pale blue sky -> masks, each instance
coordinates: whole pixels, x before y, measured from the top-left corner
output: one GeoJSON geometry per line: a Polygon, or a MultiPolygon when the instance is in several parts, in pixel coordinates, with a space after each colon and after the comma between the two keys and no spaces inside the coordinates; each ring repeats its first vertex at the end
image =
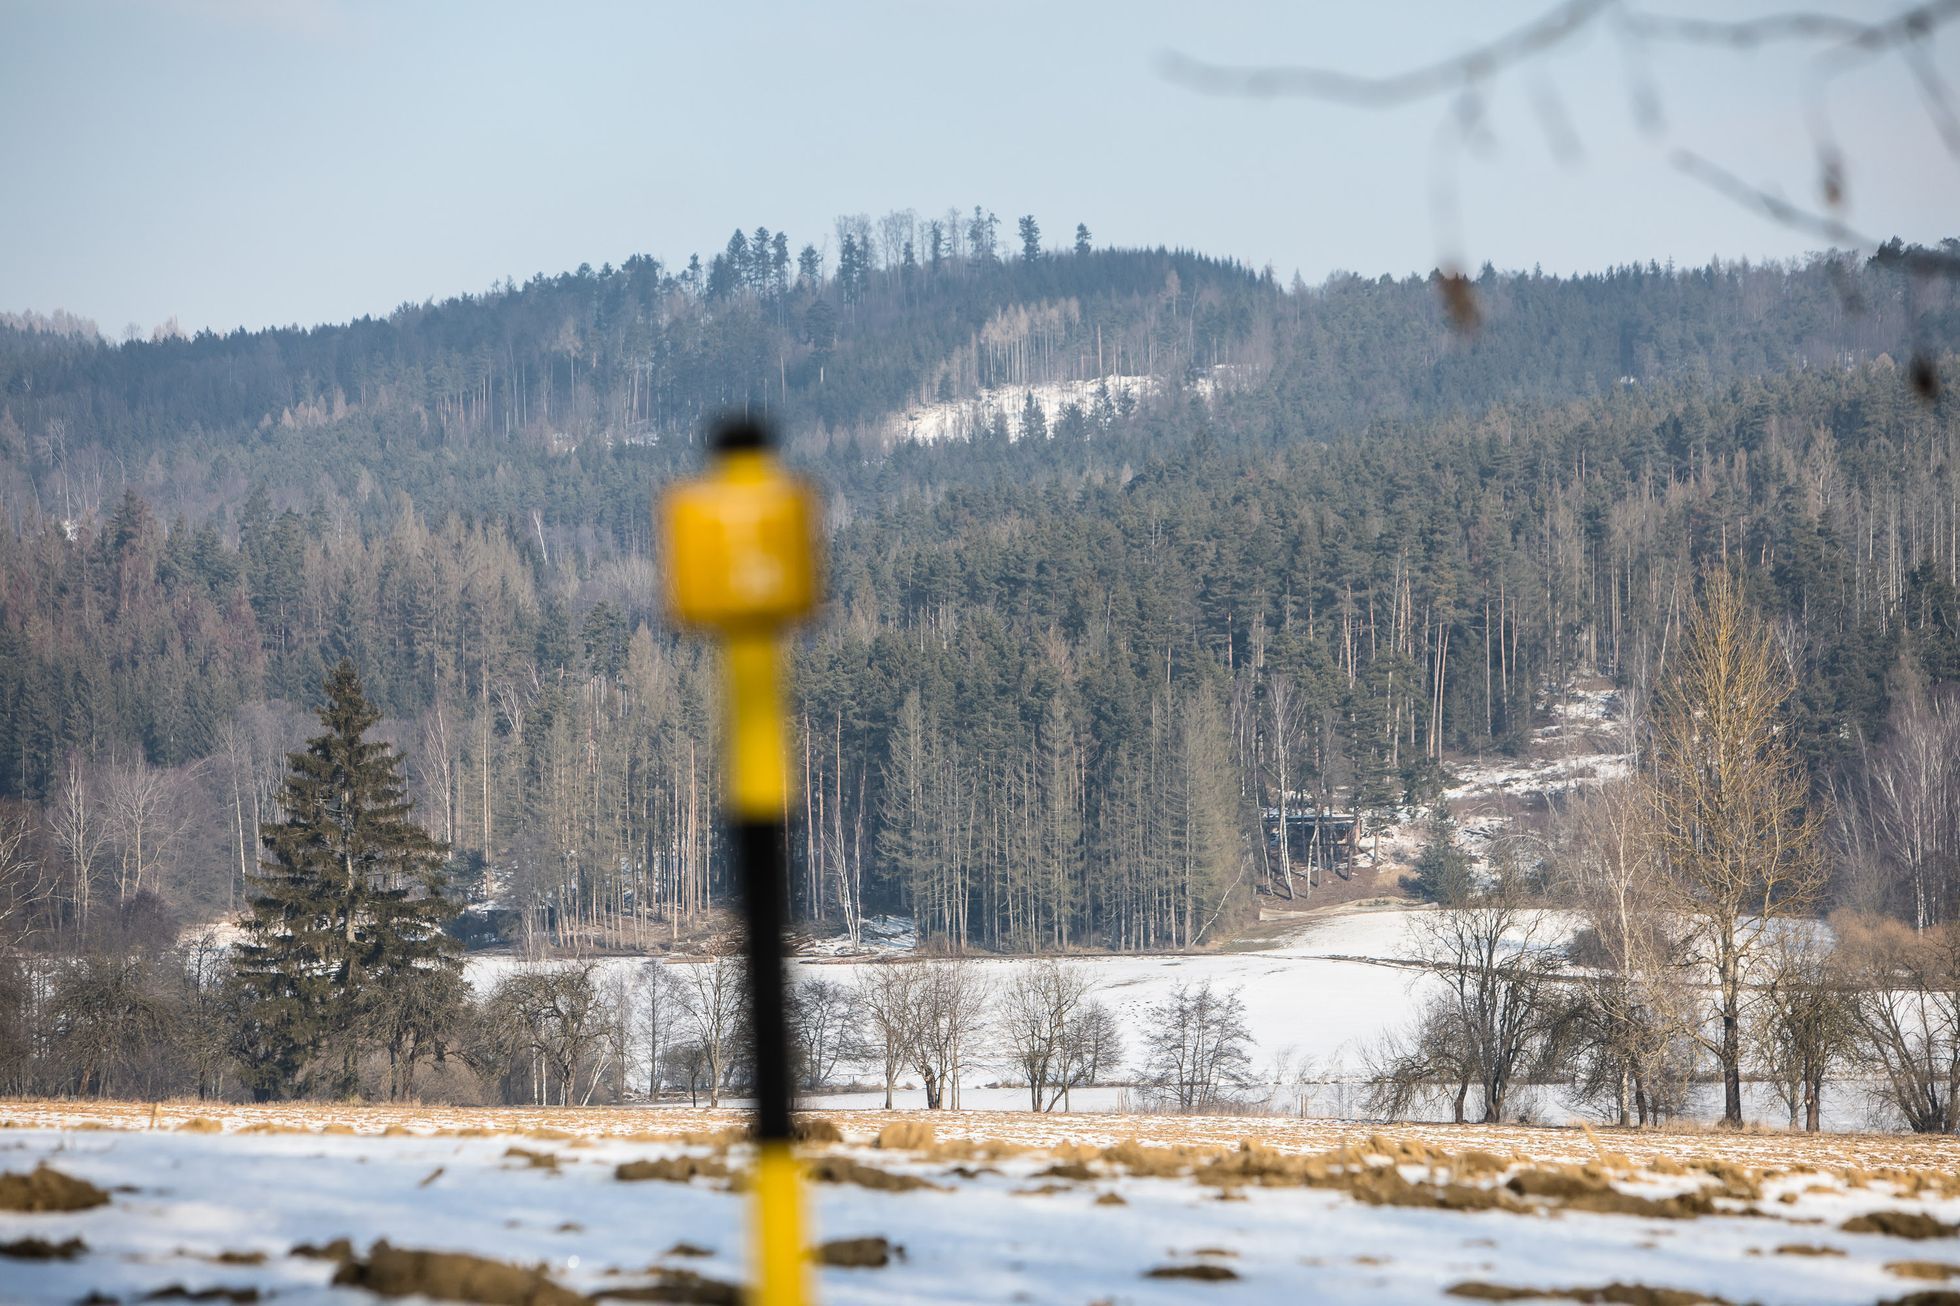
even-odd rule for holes
{"type": "MultiPolygon", "coordinates": [[[[644,251],[675,263],[720,248],[734,226],[785,228],[796,243],[827,238],[838,212],[988,206],[1006,223],[1031,211],[1057,246],[1082,220],[1100,243],[1185,245],[1318,280],[1334,269],[1398,273],[1430,267],[1445,249],[1428,200],[1442,105],[1382,111],[1207,98],[1166,82],[1156,61],[1166,49],[1224,61],[1297,61],[1374,74],[1440,55],[1541,11],[1539,3],[1266,4],[1141,0],[1104,4],[799,3],[724,5],[301,2],[259,6],[237,0],[0,0],[0,309],[66,309],[95,318],[109,334],[176,314],[187,328],[328,321],[644,251]]],[[[1620,50],[1604,28],[1500,85],[1489,104],[1492,150],[1463,158],[1461,253],[1471,261],[1568,271],[1639,259],[1788,255],[1820,244],[1735,207],[1670,168],[1668,150],[1686,145],[1753,182],[1812,204],[1816,173],[1802,119],[1803,62],[1788,51],[1663,50],[1653,65],[1669,127],[1658,140],[1634,129],[1620,50]],[[1532,104],[1547,93],[1564,103],[1585,150],[1578,163],[1559,164],[1532,104]]],[[[1945,151],[1902,64],[1890,59],[1833,82],[1829,107],[1851,162],[1849,218],[1866,231],[1923,240],[1960,232],[1960,164],[1945,151]]],[[[1960,30],[1944,31],[1933,50],[1937,67],[1960,82],[1960,30]]],[[[1837,11],[1880,16],[1897,5],[1839,3],[1837,11]]],[[[1736,16],[1776,6],[1736,3],[1736,16]]]]}

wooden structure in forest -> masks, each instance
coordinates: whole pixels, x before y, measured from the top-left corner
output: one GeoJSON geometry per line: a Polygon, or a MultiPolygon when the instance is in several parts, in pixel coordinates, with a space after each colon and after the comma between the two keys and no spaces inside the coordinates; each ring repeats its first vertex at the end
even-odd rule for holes
{"type": "Polygon", "coordinates": [[[1358,853],[1359,817],[1355,812],[1338,812],[1309,805],[1302,810],[1289,806],[1284,812],[1284,837],[1280,807],[1267,807],[1262,812],[1268,870],[1276,878],[1282,865],[1289,867],[1294,876],[1304,876],[1309,888],[1322,882],[1322,872],[1331,870],[1345,880],[1358,853]]]}

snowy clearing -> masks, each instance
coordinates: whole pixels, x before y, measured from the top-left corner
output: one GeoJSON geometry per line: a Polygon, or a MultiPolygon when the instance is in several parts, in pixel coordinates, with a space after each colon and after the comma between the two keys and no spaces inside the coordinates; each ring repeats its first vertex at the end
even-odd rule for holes
{"type": "MultiPolygon", "coordinates": [[[[845,1141],[811,1154],[872,1168],[871,1183],[813,1183],[815,1238],[884,1237],[905,1250],[889,1267],[819,1270],[824,1302],[1186,1302],[1213,1294],[1237,1301],[1442,1302],[1457,1284],[1566,1290],[1617,1284],[1692,1290],[1731,1301],[1862,1303],[1903,1296],[1960,1255],[1949,1228],[1960,1218],[1953,1143],[1901,1138],[1771,1139],[1743,1136],[1427,1127],[1382,1130],[1323,1122],[958,1114],[908,1152],[869,1145],[894,1116],[838,1113],[845,1141]],[[1145,1277],[1152,1268],[1224,1266],[1233,1281],[1145,1277]],[[1194,1144],[1184,1155],[1132,1145],[1099,1150],[1127,1139],[1194,1144]],[[893,1175],[924,1179],[932,1188],[886,1192],[893,1175]],[[1930,1238],[1855,1231],[1873,1225],[1930,1238]]],[[[584,1294],[646,1287],[678,1269],[728,1284],[744,1278],[745,1205],[724,1177],[628,1183],[614,1177],[620,1162],[686,1155],[740,1175],[747,1148],[695,1130],[738,1124],[735,1115],[674,1110],[474,1111],[291,1107],[158,1110],[132,1104],[0,1104],[0,1170],[22,1175],[42,1161],[106,1191],[107,1204],[63,1214],[0,1212],[0,1242],[83,1240],[72,1260],[6,1260],[4,1298],[16,1303],[137,1300],[154,1293],[249,1289],[290,1303],[373,1301],[365,1291],[329,1286],[339,1262],[290,1254],[344,1237],[357,1258],[382,1238],[401,1248],[467,1252],[543,1269],[558,1284],[584,1294]]]]}
{"type": "MultiPolygon", "coordinates": [[[[1096,998],[1111,1007],[1124,1040],[1127,1067],[1137,1065],[1152,1006],[1164,1001],[1177,985],[1207,983],[1239,993],[1253,1040],[1255,1083],[1245,1092],[1253,1105],[1289,1114],[1348,1117],[1364,1114],[1369,1055],[1387,1035],[1404,1031],[1433,975],[1420,968],[1411,931],[1432,908],[1401,906],[1351,908],[1301,916],[1268,948],[1243,952],[1067,956],[1061,959],[1090,973],[1096,998]]],[[[1024,1110],[1029,1098],[1004,1056],[981,1054],[962,1079],[960,1103],[966,1108],[1024,1110]]],[[[1825,1094],[1825,1127],[1843,1130],[1890,1127],[1894,1115],[1857,1084],[1840,1080],[1825,1094]]],[[[870,966],[892,964],[896,948],[882,948],[873,960],[803,956],[792,960],[792,978],[851,983],[870,966]]],[[[1539,1122],[1562,1124],[1587,1113],[1555,1086],[1523,1085],[1513,1106],[1539,1122]]],[[[1075,1089],[1068,1105],[1077,1112],[1126,1112],[1150,1105],[1117,1074],[1112,1084],[1075,1089]]],[[[513,956],[476,954],[469,959],[466,976],[480,992],[525,963],[513,956]]],[[[821,1093],[807,1100],[812,1108],[860,1109],[882,1106],[882,1089],[821,1093]]],[[[1775,1123],[1788,1116],[1766,1085],[1745,1084],[1747,1119],[1775,1123]]],[[[1032,961],[1024,958],[976,958],[973,963],[997,987],[1032,961]]],[[[1698,1084],[1689,1104],[1693,1119],[1711,1120],[1720,1113],[1719,1086],[1698,1084]]],[[[893,1103],[900,1107],[922,1107],[925,1097],[909,1074],[893,1103]]],[[[841,1065],[840,1076],[865,1086],[879,1080],[871,1064],[841,1065]]],[[[635,955],[600,958],[601,969],[637,970],[649,960],[635,955]]],[[[903,938],[896,923],[885,927],[903,938]]]]}

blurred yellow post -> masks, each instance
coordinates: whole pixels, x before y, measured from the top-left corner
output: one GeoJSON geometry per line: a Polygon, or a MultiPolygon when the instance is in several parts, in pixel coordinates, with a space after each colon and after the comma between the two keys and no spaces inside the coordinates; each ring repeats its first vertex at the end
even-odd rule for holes
{"type": "Polygon", "coordinates": [[[813,610],[820,587],[819,507],[813,488],[782,470],[765,427],[742,418],[724,423],[715,432],[709,474],[673,487],[656,513],[656,530],[664,537],[669,608],[676,621],[720,638],[725,661],[726,803],[730,840],[743,890],[748,936],[748,974],[756,1055],[756,1166],[752,1177],[755,1285],[751,1299],[760,1306],[804,1306],[808,1293],[801,1180],[791,1146],[791,1101],[783,968],[783,930],[787,889],[788,729],[781,690],[785,630],[813,610]]]}

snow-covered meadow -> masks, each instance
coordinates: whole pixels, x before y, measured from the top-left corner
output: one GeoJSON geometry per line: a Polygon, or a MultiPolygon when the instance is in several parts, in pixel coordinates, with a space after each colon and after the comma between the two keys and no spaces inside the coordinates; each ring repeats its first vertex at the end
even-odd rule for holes
{"type": "MultiPolygon", "coordinates": [[[[1306,917],[1287,938],[1268,950],[1241,952],[1078,956],[1065,959],[1092,978],[1096,998],[1111,1007],[1132,1057],[1141,1046],[1151,1007],[1166,1000],[1177,985],[1207,983],[1239,994],[1254,1041],[1257,1069],[1284,1095],[1298,1091],[1280,1083],[1302,1077],[1325,1082],[1326,1108],[1347,1115],[1337,1100],[1342,1082],[1361,1077],[1368,1049],[1402,1022],[1425,975],[1413,966],[1407,932],[1415,913],[1395,907],[1306,917]]],[[[1025,1089],[987,1087],[1010,1075],[1005,1057],[981,1052],[963,1079],[961,1103],[971,1106],[1025,1106],[1025,1089]]],[[[883,948],[872,959],[801,955],[792,961],[792,979],[854,983],[868,966],[889,964],[897,949],[883,948]]],[[[1070,1101],[1076,1110],[1125,1110],[1134,1104],[1124,1087],[1077,1089],[1070,1101]]],[[[469,981],[481,991],[522,962],[508,956],[477,956],[469,962],[469,981]]],[[[971,963],[997,988],[1030,961],[1018,958],[980,958],[971,963]]],[[[882,1104],[882,1091],[824,1095],[811,1100],[815,1106],[869,1106],[882,1104]]],[[[616,955],[600,960],[601,969],[637,971],[647,959],[616,955]]],[[[874,1078],[870,1065],[846,1065],[844,1074],[861,1079],[874,1078]]],[[[897,1099],[901,1106],[924,1100],[916,1091],[904,1091],[897,1099]]]]}
{"type": "MultiPolygon", "coordinates": [[[[1185,1302],[1215,1294],[1235,1301],[1438,1302],[1533,1291],[1577,1301],[1859,1303],[1896,1299],[1960,1270],[1960,1195],[1951,1143],[1898,1139],[1797,1139],[1432,1127],[1382,1131],[1302,1122],[1003,1116],[964,1112],[938,1136],[883,1149],[872,1141],[896,1116],[832,1113],[843,1138],[808,1149],[822,1181],[811,1185],[815,1241],[876,1237],[904,1250],[881,1268],[818,1268],[819,1299],[829,1302],[1185,1302]]],[[[745,1274],[744,1145],[699,1129],[736,1123],[736,1117],[663,1108],[499,1112],[312,1107],[168,1109],[86,1104],[0,1104],[0,1171],[22,1177],[43,1163],[96,1187],[101,1204],[68,1212],[0,1211],[0,1299],[25,1304],[187,1299],[300,1303],[373,1301],[355,1282],[380,1262],[373,1245],[492,1258],[529,1283],[528,1296],[477,1299],[570,1303],[586,1299],[722,1301],[745,1274]],[[624,1182],[621,1162],[691,1156],[704,1174],[686,1181],[624,1182]]]]}

